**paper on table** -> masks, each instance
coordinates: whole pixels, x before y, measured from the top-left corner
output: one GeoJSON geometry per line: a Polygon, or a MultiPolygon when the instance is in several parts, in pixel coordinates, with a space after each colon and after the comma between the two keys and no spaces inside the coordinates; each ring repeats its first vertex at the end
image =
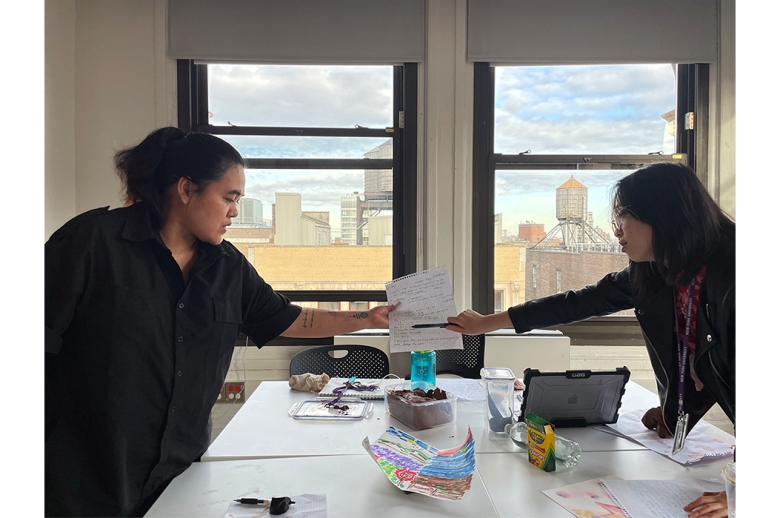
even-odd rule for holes
{"type": "Polygon", "coordinates": [[[621,508],[628,518],[685,518],[689,515],[682,508],[703,494],[703,492],[715,492],[724,490],[723,482],[700,479],[650,480],[628,480],[602,479],[600,483],[621,508]]]}
{"type": "Polygon", "coordinates": [[[446,378],[436,377],[436,383],[437,387],[453,394],[459,399],[466,401],[481,401],[486,399],[484,386],[481,381],[467,378],[446,378]]]}
{"type": "Polygon", "coordinates": [[[390,332],[390,352],[406,352],[424,350],[463,349],[462,334],[440,328],[413,329],[412,325],[426,323],[442,323],[447,321],[447,317],[457,315],[452,289],[448,274],[445,268],[441,267],[431,270],[427,270],[396,279],[386,284],[387,299],[392,304],[400,303],[399,307],[389,314],[390,332]]]}
{"type": "MultiPolygon", "coordinates": [[[[284,518],[327,518],[327,503],[325,494],[303,494],[289,497],[295,503],[290,505],[288,511],[283,514],[284,518]]],[[[224,518],[271,518],[269,506],[260,506],[244,505],[231,501],[227,512],[224,518]]]]}
{"type": "Polygon", "coordinates": [[[627,518],[620,507],[601,485],[599,479],[590,480],[554,489],[541,491],[559,505],[574,515],[581,518],[627,518]]]}
{"type": "Polygon", "coordinates": [[[714,458],[727,456],[733,454],[733,447],[705,433],[706,428],[713,426],[701,419],[691,431],[686,438],[683,450],[672,456],[673,437],[663,439],[658,436],[656,431],[647,429],[642,423],[641,419],[646,410],[637,410],[620,415],[617,423],[605,425],[621,435],[633,440],[656,452],[666,456],[681,464],[687,465],[695,463],[707,458],[714,458]]]}

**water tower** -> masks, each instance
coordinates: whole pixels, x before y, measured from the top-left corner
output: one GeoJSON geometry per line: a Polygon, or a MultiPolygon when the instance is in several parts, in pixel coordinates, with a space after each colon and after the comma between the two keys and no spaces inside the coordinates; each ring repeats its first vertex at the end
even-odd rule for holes
{"type": "Polygon", "coordinates": [[[575,179],[572,177],[556,189],[556,217],[558,224],[544,236],[544,238],[530,249],[557,250],[571,252],[593,251],[600,252],[619,252],[619,246],[611,242],[591,225],[588,219],[588,188],[583,184],[575,179]]]}

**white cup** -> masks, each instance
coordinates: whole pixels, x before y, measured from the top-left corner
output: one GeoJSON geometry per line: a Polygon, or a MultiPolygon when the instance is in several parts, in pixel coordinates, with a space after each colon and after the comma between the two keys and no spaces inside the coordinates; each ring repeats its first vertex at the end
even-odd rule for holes
{"type": "Polygon", "coordinates": [[[736,466],[735,462],[729,462],[723,470],[722,475],[725,481],[726,494],[728,505],[728,518],[736,518],[736,466]]]}

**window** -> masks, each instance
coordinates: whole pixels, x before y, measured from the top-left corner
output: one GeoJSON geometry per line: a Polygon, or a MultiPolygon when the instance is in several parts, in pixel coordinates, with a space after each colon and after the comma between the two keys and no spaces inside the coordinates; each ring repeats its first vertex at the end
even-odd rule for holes
{"type": "Polygon", "coordinates": [[[647,164],[662,161],[681,162],[693,167],[705,160],[704,137],[683,129],[684,113],[693,112],[706,119],[706,65],[492,66],[486,63],[475,63],[474,160],[473,309],[492,314],[495,302],[484,296],[487,285],[497,289],[513,276],[525,287],[503,302],[507,307],[591,283],[629,264],[611,231],[611,188],[618,179],[647,164]],[[533,268],[513,268],[511,272],[500,271],[509,256],[519,256],[524,263],[531,262],[533,268]]]}
{"type": "Polygon", "coordinates": [[[359,302],[351,302],[350,305],[350,310],[355,311],[364,311],[370,309],[369,302],[361,301],[357,301],[359,302]]]}
{"type": "Polygon", "coordinates": [[[504,311],[504,290],[495,290],[494,293],[494,312],[497,313],[504,311]]]}
{"type": "Polygon", "coordinates": [[[246,159],[246,192],[239,213],[225,237],[248,257],[269,284],[303,306],[337,308],[340,302],[363,301],[357,307],[368,309],[370,302],[385,301],[385,283],[414,270],[416,221],[416,124],[417,64],[370,66],[196,64],[188,60],[178,60],[179,124],[183,130],[212,133],[233,144],[246,159]]]}

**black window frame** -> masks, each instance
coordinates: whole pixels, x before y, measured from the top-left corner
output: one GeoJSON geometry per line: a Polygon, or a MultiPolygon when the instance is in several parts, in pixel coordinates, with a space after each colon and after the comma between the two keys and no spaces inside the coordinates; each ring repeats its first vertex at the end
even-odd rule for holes
{"type": "MultiPolygon", "coordinates": [[[[707,184],[707,165],[709,82],[709,66],[705,64],[677,64],[677,84],[675,153],[671,155],[652,154],[642,155],[623,155],[573,154],[543,155],[523,154],[511,155],[494,153],[495,101],[495,66],[487,62],[475,62],[474,67],[473,166],[472,239],[472,309],[483,314],[494,314],[493,294],[495,284],[494,257],[495,172],[499,170],[533,169],[542,166],[549,169],[576,169],[578,164],[612,164],[631,169],[657,162],[679,162],[691,167],[706,187],[707,184]],[[694,127],[686,130],[687,113],[694,113],[694,127]]],[[[597,320],[636,317],[601,317],[597,320]]]]}
{"type": "MultiPolygon", "coordinates": [[[[218,126],[209,124],[208,109],[208,66],[192,60],[178,59],[177,67],[178,127],[186,132],[198,132],[219,135],[249,135],[311,137],[374,137],[391,138],[393,142],[393,159],[330,159],[298,158],[292,159],[270,158],[246,158],[248,168],[286,169],[393,169],[393,233],[392,274],[393,280],[416,271],[417,187],[417,115],[418,63],[406,63],[393,66],[393,128],[337,128],[269,126],[218,126]]],[[[295,302],[387,302],[385,290],[277,290],[295,302]]]]}

